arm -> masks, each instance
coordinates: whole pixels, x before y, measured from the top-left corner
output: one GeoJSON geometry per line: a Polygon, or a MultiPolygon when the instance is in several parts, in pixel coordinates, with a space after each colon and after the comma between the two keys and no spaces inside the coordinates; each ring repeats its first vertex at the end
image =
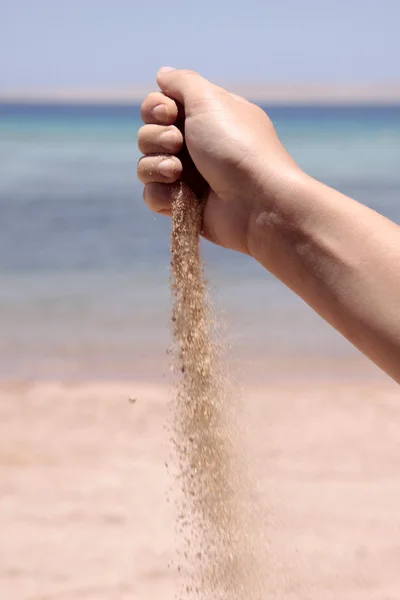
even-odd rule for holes
{"type": "Polygon", "coordinates": [[[306,176],[294,180],[286,198],[282,198],[273,210],[261,206],[252,219],[249,230],[249,241],[250,253],[264,266],[301,297],[317,312],[362,352],[400,383],[400,227],[368,208],[330,188],[306,176]]]}

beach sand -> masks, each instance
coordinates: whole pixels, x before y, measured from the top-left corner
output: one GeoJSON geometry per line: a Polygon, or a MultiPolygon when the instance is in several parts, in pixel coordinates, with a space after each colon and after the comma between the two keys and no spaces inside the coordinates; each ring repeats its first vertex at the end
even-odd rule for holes
{"type": "MultiPolygon", "coordinates": [[[[173,600],[177,585],[176,569],[167,567],[174,558],[174,530],[173,507],[166,500],[166,492],[171,483],[165,464],[170,454],[166,426],[169,392],[166,386],[138,382],[65,384],[46,382],[1,383],[0,392],[0,598],[6,600],[173,600]]],[[[241,394],[241,417],[249,429],[242,445],[249,461],[254,500],[260,508],[260,528],[264,531],[273,561],[264,566],[270,575],[271,590],[266,590],[265,599],[294,600],[398,600],[400,593],[400,389],[389,381],[340,383],[329,379],[317,383],[279,382],[244,388],[241,394]]]]}

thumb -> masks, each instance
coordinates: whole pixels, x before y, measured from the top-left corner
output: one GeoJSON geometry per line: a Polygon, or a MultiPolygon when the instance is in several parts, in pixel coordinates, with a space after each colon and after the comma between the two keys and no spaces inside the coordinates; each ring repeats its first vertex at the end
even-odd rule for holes
{"type": "Polygon", "coordinates": [[[189,70],[180,70],[169,67],[162,67],[157,74],[157,82],[162,92],[184,105],[186,114],[190,115],[190,105],[200,99],[210,95],[214,91],[218,88],[202,77],[197,72],[189,70]]]}

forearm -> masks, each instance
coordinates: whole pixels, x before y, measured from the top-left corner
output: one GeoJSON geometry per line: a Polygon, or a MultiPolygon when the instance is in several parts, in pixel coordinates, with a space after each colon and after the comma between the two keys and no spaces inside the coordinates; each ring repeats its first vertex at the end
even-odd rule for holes
{"type": "Polygon", "coordinates": [[[301,297],[316,311],[360,350],[400,383],[400,227],[359,203],[308,177],[300,176],[292,181],[286,192],[271,202],[271,198],[261,203],[249,229],[249,242],[251,253],[256,259],[301,297]]]}

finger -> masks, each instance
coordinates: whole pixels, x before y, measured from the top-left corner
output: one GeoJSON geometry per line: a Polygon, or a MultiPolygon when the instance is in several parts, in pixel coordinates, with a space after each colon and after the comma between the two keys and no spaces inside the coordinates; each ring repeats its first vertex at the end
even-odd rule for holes
{"type": "Polygon", "coordinates": [[[164,216],[171,217],[172,217],[172,209],[165,209],[167,210],[162,210],[158,213],[164,216]]]}
{"type": "Polygon", "coordinates": [[[175,123],[178,113],[178,109],[176,103],[173,99],[166,96],[160,92],[156,92],[148,95],[143,102],[141,108],[141,117],[144,123],[150,124],[171,125],[175,123]]]}
{"type": "Polygon", "coordinates": [[[144,186],[143,197],[145,202],[150,209],[154,212],[164,214],[170,216],[172,215],[172,202],[178,191],[179,184],[150,183],[144,186]]]}
{"type": "Polygon", "coordinates": [[[157,72],[157,82],[163,92],[168,96],[173,98],[185,106],[187,116],[190,116],[190,104],[198,99],[213,95],[217,92],[222,90],[205,79],[200,76],[196,71],[170,69],[169,67],[164,67],[157,72]]]}
{"type": "Polygon", "coordinates": [[[147,184],[152,182],[169,183],[173,183],[180,178],[182,171],[182,163],[178,158],[172,155],[152,155],[143,157],[138,161],[137,173],[138,177],[142,183],[147,184]]]}
{"type": "Polygon", "coordinates": [[[166,153],[177,154],[181,151],[183,144],[183,136],[180,130],[174,126],[149,125],[145,125],[139,129],[138,136],[138,146],[140,151],[144,154],[151,154],[166,153]]]}

